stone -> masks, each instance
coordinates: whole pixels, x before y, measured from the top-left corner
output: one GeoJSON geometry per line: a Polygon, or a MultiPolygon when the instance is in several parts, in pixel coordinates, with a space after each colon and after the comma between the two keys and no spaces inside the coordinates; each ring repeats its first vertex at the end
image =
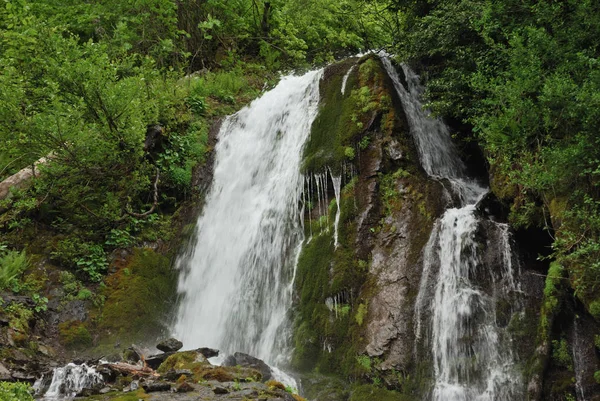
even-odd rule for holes
{"type": "Polygon", "coordinates": [[[251,368],[258,370],[262,375],[262,381],[264,382],[270,380],[272,377],[272,372],[270,367],[263,361],[250,355],[239,352],[237,352],[232,355],[228,356],[223,363],[222,366],[239,366],[251,368]]]}
{"type": "Polygon", "coordinates": [[[247,389],[243,390],[235,392],[235,396],[244,399],[250,399],[258,397],[258,393],[256,390],[252,389],[247,389]]]}
{"type": "Polygon", "coordinates": [[[194,387],[189,383],[187,382],[183,382],[176,388],[176,392],[178,393],[182,393],[194,391],[194,387]]]}
{"type": "Polygon", "coordinates": [[[1,363],[0,364],[0,381],[7,381],[11,380],[12,376],[10,371],[1,363]]]}
{"type": "Polygon", "coordinates": [[[99,390],[99,394],[106,394],[112,391],[112,388],[108,386],[107,387],[103,387],[103,388],[99,390]]]}
{"type": "Polygon", "coordinates": [[[156,348],[164,352],[175,352],[179,350],[183,347],[183,343],[182,342],[178,340],[173,338],[169,338],[169,339],[163,341],[156,345],[156,348]]]}
{"type": "Polygon", "coordinates": [[[195,351],[203,355],[207,358],[217,357],[218,356],[220,351],[216,349],[208,348],[199,348],[195,351]]]}
{"type": "Polygon", "coordinates": [[[133,347],[129,347],[123,351],[123,360],[134,364],[140,361],[141,360],[141,356],[137,350],[133,347]]]}
{"type": "Polygon", "coordinates": [[[153,392],[170,391],[171,389],[171,384],[164,382],[147,382],[142,385],[142,388],[148,393],[153,392]]]}
{"type": "Polygon", "coordinates": [[[219,395],[228,394],[229,392],[229,391],[226,387],[219,385],[213,387],[213,391],[214,393],[219,395]]]}
{"type": "Polygon", "coordinates": [[[164,353],[150,356],[145,359],[147,366],[155,370],[170,356],[175,354],[175,352],[166,352],[164,353]]]}
{"type": "Polygon", "coordinates": [[[162,375],[163,380],[174,381],[178,380],[181,376],[185,376],[189,377],[193,375],[193,372],[187,369],[173,369],[162,375]]]}

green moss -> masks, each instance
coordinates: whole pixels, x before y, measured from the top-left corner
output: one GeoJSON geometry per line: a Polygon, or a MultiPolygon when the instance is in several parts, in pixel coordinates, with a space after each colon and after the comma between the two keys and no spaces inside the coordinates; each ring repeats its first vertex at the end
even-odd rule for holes
{"type": "Polygon", "coordinates": [[[173,305],[176,292],[176,276],[169,259],[149,249],[137,249],[129,259],[127,263],[119,267],[119,271],[109,277],[106,281],[106,287],[103,291],[106,301],[99,317],[98,325],[101,331],[108,338],[108,342],[112,342],[112,337],[134,341],[145,338],[150,335],[158,335],[161,331],[168,312],[173,305]]]}
{"type": "Polygon", "coordinates": [[[349,401],[371,401],[375,400],[380,401],[413,401],[413,398],[410,397],[397,392],[388,390],[384,388],[378,387],[374,385],[359,385],[353,389],[349,401]]]}
{"type": "Polygon", "coordinates": [[[110,393],[103,395],[97,395],[80,399],[86,401],[131,401],[148,400],[150,396],[146,394],[144,390],[140,388],[137,391],[125,393],[120,392],[110,393]]]}
{"type": "Polygon", "coordinates": [[[592,316],[598,320],[600,320],[600,299],[596,299],[598,300],[592,301],[589,305],[589,311],[592,316]]]}
{"type": "Polygon", "coordinates": [[[360,150],[364,150],[370,141],[360,137],[371,118],[374,110],[388,108],[391,103],[389,97],[383,94],[383,74],[378,62],[370,56],[359,62],[358,72],[354,71],[348,78],[346,95],[342,94],[340,89],[343,78],[352,63],[344,62],[327,69],[326,74],[320,85],[321,98],[320,109],[311,129],[311,134],[304,151],[303,171],[321,171],[327,167],[339,170],[344,159],[352,161],[356,157],[355,149],[361,144],[360,150]]]}
{"type": "Polygon", "coordinates": [[[179,352],[175,354],[170,356],[161,364],[157,370],[159,373],[163,374],[173,369],[191,369],[197,366],[197,364],[204,365],[207,364],[201,360],[203,359],[198,360],[198,353],[194,351],[186,351],[184,352],[179,352]]]}
{"type": "Polygon", "coordinates": [[[355,316],[356,323],[361,327],[363,323],[368,311],[367,303],[361,303],[359,306],[355,316]]]}
{"type": "Polygon", "coordinates": [[[90,333],[84,323],[80,321],[73,320],[59,324],[58,329],[59,329],[60,339],[61,343],[70,349],[83,349],[92,345],[92,338],[90,333]]]}
{"type": "Polygon", "coordinates": [[[552,341],[552,358],[555,365],[568,369],[569,371],[573,371],[573,361],[570,353],[568,347],[567,340],[564,338],[552,341]]]}

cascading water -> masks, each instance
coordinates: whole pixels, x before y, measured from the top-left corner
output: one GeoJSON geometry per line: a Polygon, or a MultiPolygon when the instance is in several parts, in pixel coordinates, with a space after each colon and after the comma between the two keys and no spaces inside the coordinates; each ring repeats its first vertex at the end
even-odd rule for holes
{"type": "Polygon", "coordinates": [[[44,377],[37,381],[34,387],[37,393],[44,394],[44,399],[53,400],[75,397],[81,390],[91,388],[103,383],[103,377],[92,367],[87,366],[86,364],[78,365],[71,363],[66,366],[54,369],[52,379],[47,389],[41,388],[44,381],[44,377]]]}
{"type": "Polygon", "coordinates": [[[415,328],[417,340],[423,336],[423,316],[427,317],[430,327],[430,343],[433,362],[434,383],[429,398],[435,401],[511,401],[523,398],[523,385],[515,365],[510,336],[498,321],[497,304],[500,299],[507,299],[519,293],[513,265],[508,226],[479,218],[476,213],[476,203],[489,191],[469,178],[451,140],[447,126],[441,120],[432,118],[419,100],[423,90],[419,83],[419,77],[406,66],[402,66],[407,85],[405,89],[396,70],[386,56],[381,56],[382,61],[394,84],[403,105],[422,165],[428,175],[449,186],[449,197],[458,197],[459,205],[448,209],[435,224],[430,238],[424,250],[424,269],[415,308],[416,323],[415,328]],[[493,269],[485,263],[495,249],[499,269],[493,269]],[[478,231],[483,231],[482,225],[488,225],[486,247],[477,238],[478,231]]]}
{"type": "Polygon", "coordinates": [[[286,357],[288,333],[286,315],[291,304],[291,294],[295,265],[303,237],[300,203],[304,181],[300,168],[303,147],[317,112],[321,71],[315,71],[299,77],[291,76],[282,79],[277,86],[247,107],[226,120],[221,128],[217,147],[213,182],[202,214],[198,221],[196,238],[188,255],[181,258],[178,263],[181,270],[179,288],[182,298],[174,331],[187,348],[206,346],[215,347],[226,353],[240,351],[256,356],[271,364],[281,363],[286,357]]]}

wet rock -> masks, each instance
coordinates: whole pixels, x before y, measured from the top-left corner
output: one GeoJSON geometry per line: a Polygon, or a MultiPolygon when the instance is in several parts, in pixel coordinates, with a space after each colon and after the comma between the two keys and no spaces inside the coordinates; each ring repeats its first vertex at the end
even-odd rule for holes
{"type": "Polygon", "coordinates": [[[34,307],[35,303],[32,298],[28,296],[14,295],[9,294],[5,293],[0,293],[0,296],[3,300],[3,306],[5,307],[12,303],[17,303],[22,304],[29,307],[34,307]]]}
{"type": "Polygon", "coordinates": [[[168,353],[164,353],[150,356],[145,359],[147,366],[148,366],[155,370],[170,356],[175,354],[175,352],[166,352],[168,353]]]}
{"type": "Polygon", "coordinates": [[[9,370],[1,363],[0,364],[0,381],[10,381],[12,378],[12,376],[9,370]]]}
{"type": "Polygon", "coordinates": [[[213,387],[213,392],[216,394],[220,395],[227,394],[229,393],[229,389],[226,387],[219,385],[213,387]]]}
{"type": "Polygon", "coordinates": [[[165,380],[171,381],[175,381],[179,379],[181,376],[185,376],[189,377],[193,375],[192,371],[191,371],[187,369],[178,369],[174,370],[170,370],[161,377],[165,380]]]}
{"type": "Polygon", "coordinates": [[[239,352],[237,352],[232,355],[228,356],[223,363],[223,366],[239,366],[251,368],[258,370],[262,375],[262,381],[269,381],[272,377],[272,372],[270,367],[263,361],[259,359],[246,354],[239,352]]]}
{"type": "Polygon", "coordinates": [[[183,343],[180,341],[174,338],[170,338],[168,339],[163,341],[156,345],[156,348],[164,352],[175,352],[179,350],[183,347],[183,343]]]}
{"type": "Polygon", "coordinates": [[[11,376],[14,380],[19,381],[24,381],[30,383],[34,383],[36,379],[36,375],[30,372],[24,371],[13,371],[11,376]]]}
{"type": "Polygon", "coordinates": [[[178,393],[184,393],[194,391],[194,387],[190,384],[186,382],[184,382],[177,386],[176,391],[178,393]]]}
{"type": "Polygon", "coordinates": [[[387,155],[388,155],[391,160],[397,161],[403,158],[403,154],[400,143],[396,140],[395,139],[391,139],[387,145],[386,150],[387,155]]]}
{"type": "Polygon", "coordinates": [[[235,392],[235,396],[243,399],[254,398],[258,397],[258,391],[257,391],[253,389],[246,389],[239,391],[235,392]]]}
{"type": "Polygon", "coordinates": [[[142,385],[142,388],[148,393],[153,392],[170,391],[171,389],[171,384],[164,382],[147,382],[142,385]]]}
{"type": "Polygon", "coordinates": [[[106,386],[99,390],[99,394],[106,394],[112,391],[113,390],[112,387],[108,386],[106,386]]]}
{"type": "Polygon", "coordinates": [[[195,351],[203,355],[207,358],[217,357],[218,356],[220,351],[216,349],[208,348],[204,348],[199,348],[195,351]]]}
{"type": "Polygon", "coordinates": [[[134,364],[138,362],[142,359],[142,355],[140,353],[134,346],[128,348],[123,351],[123,360],[134,364]]]}
{"type": "Polygon", "coordinates": [[[505,221],[508,217],[510,210],[507,206],[502,203],[492,192],[488,192],[476,205],[477,210],[481,215],[486,217],[494,221],[505,221]]]}

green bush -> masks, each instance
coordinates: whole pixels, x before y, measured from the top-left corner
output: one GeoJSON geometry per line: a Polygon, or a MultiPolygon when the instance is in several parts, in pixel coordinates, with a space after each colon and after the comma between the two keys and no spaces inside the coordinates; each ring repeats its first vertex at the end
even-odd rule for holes
{"type": "Polygon", "coordinates": [[[0,290],[12,287],[18,283],[18,279],[22,272],[26,270],[28,266],[28,260],[25,251],[6,251],[2,253],[0,248],[0,290]]]}
{"type": "Polygon", "coordinates": [[[13,383],[5,382],[0,382],[0,401],[33,401],[34,399],[31,393],[31,387],[29,384],[20,382],[13,383]]]}

